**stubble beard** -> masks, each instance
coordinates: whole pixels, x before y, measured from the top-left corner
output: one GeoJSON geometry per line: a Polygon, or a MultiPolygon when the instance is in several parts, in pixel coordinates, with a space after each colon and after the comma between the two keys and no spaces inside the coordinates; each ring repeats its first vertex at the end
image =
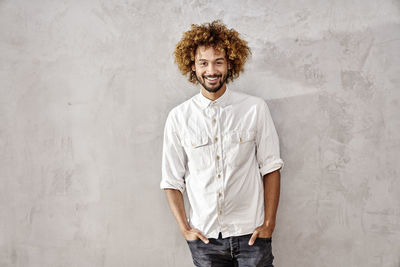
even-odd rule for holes
{"type": "Polygon", "coordinates": [[[206,80],[204,76],[203,75],[201,80],[196,74],[196,77],[197,81],[201,84],[204,89],[211,93],[214,93],[219,91],[223,86],[226,83],[227,79],[227,75],[222,76],[222,78],[218,86],[214,88],[211,88],[206,85],[206,80]]]}

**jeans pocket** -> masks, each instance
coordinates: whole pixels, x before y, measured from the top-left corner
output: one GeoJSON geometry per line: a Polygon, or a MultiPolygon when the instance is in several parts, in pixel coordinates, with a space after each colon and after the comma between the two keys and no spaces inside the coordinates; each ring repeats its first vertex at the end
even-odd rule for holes
{"type": "Polygon", "coordinates": [[[194,243],[198,242],[200,239],[201,238],[198,238],[194,240],[187,240],[185,239],[187,243],[191,244],[194,243]]]}
{"type": "Polygon", "coordinates": [[[260,239],[263,240],[263,241],[268,243],[272,241],[272,238],[270,237],[265,238],[263,237],[259,237],[256,239],[260,239]]]}

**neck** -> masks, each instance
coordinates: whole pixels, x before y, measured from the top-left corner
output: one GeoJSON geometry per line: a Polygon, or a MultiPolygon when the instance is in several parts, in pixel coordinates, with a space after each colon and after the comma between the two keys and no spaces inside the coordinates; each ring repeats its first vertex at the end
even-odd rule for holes
{"type": "Polygon", "coordinates": [[[201,91],[202,95],[209,99],[213,101],[219,98],[226,90],[226,82],[218,91],[213,93],[208,91],[202,87],[201,86],[201,91]]]}

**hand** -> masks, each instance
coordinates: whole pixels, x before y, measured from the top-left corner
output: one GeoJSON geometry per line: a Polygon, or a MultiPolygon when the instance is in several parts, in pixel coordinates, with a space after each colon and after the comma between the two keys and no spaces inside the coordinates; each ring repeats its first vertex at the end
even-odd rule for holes
{"type": "Polygon", "coordinates": [[[264,224],[255,229],[250,239],[248,244],[251,246],[253,245],[256,239],[256,238],[260,237],[261,238],[270,238],[272,235],[274,227],[272,226],[268,226],[264,224]]]}
{"type": "Polygon", "coordinates": [[[194,228],[191,229],[187,230],[186,230],[182,233],[184,237],[187,241],[193,241],[199,239],[200,239],[206,244],[210,243],[209,242],[208,238],[205,236],[198,230],[194,228]]]}

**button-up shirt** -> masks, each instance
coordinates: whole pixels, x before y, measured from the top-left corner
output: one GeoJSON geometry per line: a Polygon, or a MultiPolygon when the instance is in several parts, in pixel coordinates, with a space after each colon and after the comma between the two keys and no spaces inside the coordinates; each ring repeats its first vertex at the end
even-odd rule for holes
{"type": "Polygon", "coordinates": [[[175,189],[187,194],[189,205],[188,221],[190,226],[199,230],[209,238],[217,238],[220,231],[224,237],[243,235],[252,233],[254,229],[264,223],[264,198],[263,175],[282,168],[284,164],[280,157],[278,136],[266,102],[262,98],[226,89],[222,96],[213,101],[205,97],[201,92],[171,110],[168,114],[164,130],[164,135],[162,157],[162,177],[160,185],[161,189],[175,189]]]}

